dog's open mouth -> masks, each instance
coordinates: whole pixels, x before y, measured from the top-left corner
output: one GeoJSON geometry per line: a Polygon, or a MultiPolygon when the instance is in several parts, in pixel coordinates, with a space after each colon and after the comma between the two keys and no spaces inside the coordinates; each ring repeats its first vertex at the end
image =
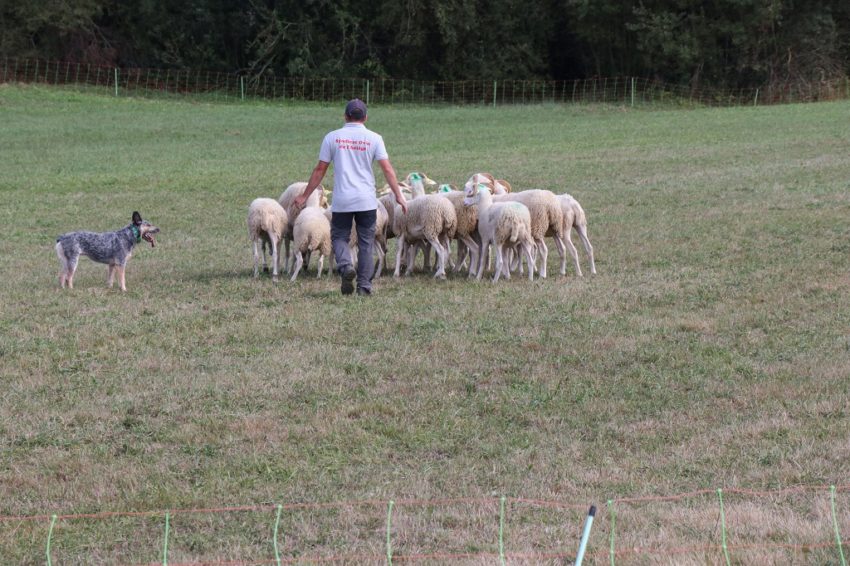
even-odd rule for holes
{"type": "Polygon", "coordinates": [[[142,238],[149,243],[150,243],[151,247],[155,247],[156,244],[155,239],[152,233],[148,232],[142,235],[142,238]]]}

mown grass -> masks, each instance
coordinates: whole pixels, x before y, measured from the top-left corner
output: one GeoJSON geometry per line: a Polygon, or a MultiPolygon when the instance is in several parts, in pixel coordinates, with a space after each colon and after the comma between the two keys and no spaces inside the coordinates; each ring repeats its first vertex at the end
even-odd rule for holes
{"type": "MultiPolygon", "coordinates": [[[[2,271],[0,330],[0,515],[175,509],[269,503],[510,496],[587,503],[625,496],[666,495],[716,487],[761,489],[847,483],[850,454],[850,227],[850,129],[846,128],[847,103],[750,108],[643,112],[614,107],[373,108],[369,125],[383,135],[399,175],[417,169],[442,182],[461,183],[473,172],[489,170],[520,188],[544,188],[573,194],[587,210],[599,276],[476,284],[458,276],[440,283],[423,274],[406,280],[381,279],[371,300],[339,296],[337,280],[304,278],[293,284],[253,279],[245,223],[247,204],[258,195],[276,197],[289,182],[305,179],[315,163],[321,136],[341,122],[341,108],[187,103],[101,97],[64,91],[0,85],[0,267],[2,271]],[[157,248],[137,251],[127,270],[127,293],[105,289],[106,267],[82,259],[73,292],[58,290],[54,237],[73,229],[111,230],[125,225],[134,209],[163,229],[157,248]]],[[[53,554],[67,562],[150,562],[160,559],[162,525],[123,520],[59,521],[53,554]]],[[[496,508],[468,508],[402,510],[395,534],[403,552],[494,552],[496,508]]],[[[385,510],[368,508],[289,515],[288,556],[381,554],[385,510]]],[[[269,559],[265,516],[193,517],[175,525],[172,560],[269,559]]],[[[829,543],[829,518],[823,493],[794,503],[767,498],[739,501],[739,542],[829,543]],[[788,520],[769,519],[779,505],[788,520]]],[[[716,500],[665,502],[617,521],[617,532],[630,548],[646,541],[670,548],[718,543],[716,500]]],[[[574,551],[582,515],[514,509],[506,533],[508,552],[574,551]]],[[[0,552],[13,562],[42,563],[47,523],[0,522],[0,552]]],[[[777,557],[834,563],[834,548],[777,557]]],[[[839,521],[850,530],[850,496],[838,492],[839,521]]],[[[679,562],[719,561],[723,555],[699,552],[673,556],[679,562]]],[[[606,522],[598,521],[591,552],[607,549],[606,522]]],[[[621,557],[626,561],[670,561],[662,554],[621,557]]],[[[550,253],[550,273],[556,273],[557,253],[550,253]]]]}

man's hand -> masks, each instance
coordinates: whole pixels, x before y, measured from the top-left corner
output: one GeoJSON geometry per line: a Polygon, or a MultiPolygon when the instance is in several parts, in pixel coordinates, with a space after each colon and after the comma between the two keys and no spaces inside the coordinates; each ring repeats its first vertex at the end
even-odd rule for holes
{"type": "Polygon", "coordinates": [[[302,194],[296,197],[293,201],[293,206],[298,209],[302,209],[305,205],[307,200],[310,197],[306,193],[302,193],[302,194]]]}
{"type": "Polygon", "coordinates": [[[403,214],[407,214],[407,205],[406,200],[402,195],[401,198],[396,197],[396,202],[401,206],[403,213],[403,214]]]}

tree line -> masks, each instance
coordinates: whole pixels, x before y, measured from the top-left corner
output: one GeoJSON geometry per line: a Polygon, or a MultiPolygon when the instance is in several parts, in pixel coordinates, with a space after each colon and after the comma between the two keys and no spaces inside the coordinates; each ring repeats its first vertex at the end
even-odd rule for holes
{"type": "Polygon", "coordinates": [[[850,75],[850,2],[846,0],[721,0],[698,2],[691,0],[543,0],[532,2],[509,0],[377,0],[354,2],[347,0],[0,0],[0,56],[42,58],[126,67],[189,68],[244,72],[254,76],[401,78],[424,80],[500,79],[572,79],[599,76],[646,76],[680,84],[737,87],[818,81],[850,75]]]}

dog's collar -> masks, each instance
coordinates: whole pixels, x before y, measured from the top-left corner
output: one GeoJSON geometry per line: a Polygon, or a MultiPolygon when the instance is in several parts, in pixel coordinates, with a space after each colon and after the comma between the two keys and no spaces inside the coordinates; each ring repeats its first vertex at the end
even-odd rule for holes
{"type": "Polygon", "coordinates": [[[141,243],[141,233],[138,227],[134,224],[130,226],[132,232],[135,238],[137,243],[141,243]]]}

